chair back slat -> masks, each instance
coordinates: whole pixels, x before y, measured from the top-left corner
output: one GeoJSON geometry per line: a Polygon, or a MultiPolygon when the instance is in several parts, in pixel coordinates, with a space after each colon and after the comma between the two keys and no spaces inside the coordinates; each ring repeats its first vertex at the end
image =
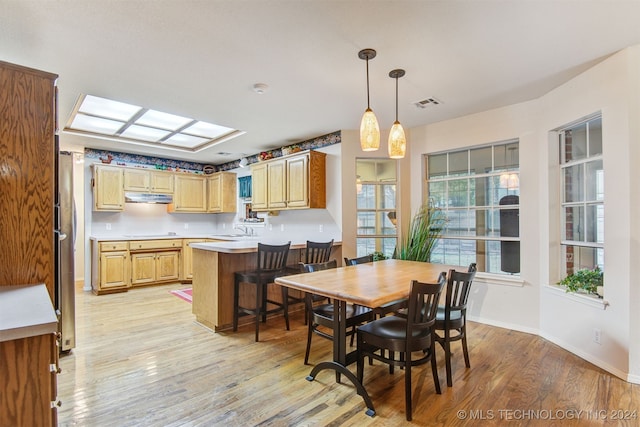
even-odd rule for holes
{"type": "Polygon", "coordinates": [[[258,243],[257,262],[257,269],[259,270],[266,271],[283,270],[286,266],[290,245],[290,241],[286,244],[282,245],[270,245],[258,243]]]}
{"type": "Polygon", "coordinates": [[[449,271],[449,275],[447,283],[446,298],[445,307],[447,314],[451,311],[466,310],[467,303],[471,285],[476,273],[475,271],[467,272],[460,272],[453,269],[449,271]]]}
{"type": "Polygon", "coordinates": [[[413,336],[409,333],[413,330],[430,328],[434,325],[437,312],[438,302],[442,291],[446,282],[446,272],[441,272],[436,283],[422,283],[412,279],[411,286],[411,293],[409,299],[409,306],[407,320],[408,336],[413,336]]]}
{"type": "Polygon", "coordinates": [[[305,260],[305,264],[318,263],[328,262],[330,258],[332,248],[334,240],[327,242],[317,242],[307,241],[306,248],[305,260]]]}

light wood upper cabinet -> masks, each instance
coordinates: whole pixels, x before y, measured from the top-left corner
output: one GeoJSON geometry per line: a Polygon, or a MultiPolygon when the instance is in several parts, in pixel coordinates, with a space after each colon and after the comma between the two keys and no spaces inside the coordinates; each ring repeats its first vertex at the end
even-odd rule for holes
{"type": "Polygon", "coordinates": [[[227,172],[218,172],[207,177],[207,211],[218,213],[233,213],[237,211],[237,177],[235,173],[227,172]]]}
{"type": "Polygon", "coordinates": [[[168,205],[167,212],[201,213],[207,211],[206,198],[207,194],[206,187],[206,181],[205,177],[201,175],[183,174],[175,174],[175,186],[173,203],[168,205]]]}
{"type": "Polygon", "coordinates": [[[251,166],[252,172],[252,209],[258,211],[315,208],[326,208],[326,154],[315,151],[308,151],[272,160],[258,163],[251,166]]]}
{"type": "Polygon", "coordinates": [[[268,176],[267,180],[268,184],[268,209],[275,210],[285,209],[287,206],[287,160],[276,160],[268,163],[268,176]]]}
{"type": "Polygon", "coordinates": [[[173,194],[174,190],[174,174],[170,172],[155,171],[142,169],[130,168],[126,168],[124,171],[124,190],[126,191],[150,193],[173,194]]]}
{"type": "Polygon", "coordinates": [[[172,194],[174,193],[174,174],[170,172],[152,171],[150,173],[150,187],[149,189],[151,193],[172,194]]]}
{"type": "Polygon", "coordinates": [[[251,165],[252,181],[252,197],[251,201],[253,210],[268,210],[268,185],[267,162],[262,162],[251,165]]]}
{"type": "Polygon", "coordinates": [[[93,165],[93,185],[94,211],[124,211],[124,169],[115,166],[93,165]]]}

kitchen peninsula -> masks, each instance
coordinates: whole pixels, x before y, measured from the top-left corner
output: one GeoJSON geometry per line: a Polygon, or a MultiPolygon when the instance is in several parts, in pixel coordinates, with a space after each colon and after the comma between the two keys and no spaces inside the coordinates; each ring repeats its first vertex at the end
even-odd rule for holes
{"type": "MultiPolygon", "coordinates": [[[[193,299],[192,312],[196,317],[196,321],[215,331],[231,329],[233,318],[233,298],[234,272],[256,268],[256,255],[258,242],[268,244],[280,244],[285,243],[289,240],[267,241],[254,238],[244,240],[221,242],[195,243],[190,244],[193,251],[193,299]]],[[[304,253],[306,246],[306,241],[292,241],[287,263],[294,266],[304,259],[304,253]]],[[[255,296],[251,291],[255,288],[246,288],[240,286],[240,304],[251,308],[255,303],[255,296]]],[[[341,242],[334,242],[331,258],[337,260],[341,265],[342,255],[341,242]]],[[[277,301],[281,300],[280,293],[270,288],[268,292],[269,298],[277,301]]]]}

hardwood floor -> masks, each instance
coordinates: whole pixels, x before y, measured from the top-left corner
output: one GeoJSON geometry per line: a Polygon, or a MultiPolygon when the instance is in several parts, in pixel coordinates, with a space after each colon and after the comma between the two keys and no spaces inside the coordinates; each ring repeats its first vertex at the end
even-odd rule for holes
{"type": "MultiPolygon", "coordinates": [[[[300,311],[292,316],[291,331],[285,331],[283,318],[274,318],[261,325],[260,342],[255,343],[253,327],[247,324],[236,333],[214,333],[196,323],[189,303],[170,294],[169,290],[185,288],[182,284],[132,289],[128,293],[97,296],[79,290],[77,297],[77,348],[60,358],[62,372],[58,377],[58,394],[63,406],[59,410],[59,425],[64,426],[337,426],[386,426],[406,424],[404,409],[404,373],[398,369],[392,376],[381,363],[365,367],[365,385],[375,405],[376,417],[366,416],[364,403],[348,380],[336,385],[333,372],[323,371],[312,383],[305,380],[312,367],[303,365],[306,331],[300,311]]],[[[639,425],[640,386],[624,382],[551,343],[533,335],[472,323],[469,327],[471,369],[465,369],[459,343],[454,344],[453,387],[447,389],[442,348],[437,351],[442,395],[435,394],[430,365],[414,369],[413,379],[414,401],[413,424],[427,426],[464,426],[509,424],[514,426],[589,425],[639,425]],[[627,421],[611,421],[615,415],[628,415],[627,421]]],[[[330,360],[330,342],[314,336],[310,363],[330,360]]]]}

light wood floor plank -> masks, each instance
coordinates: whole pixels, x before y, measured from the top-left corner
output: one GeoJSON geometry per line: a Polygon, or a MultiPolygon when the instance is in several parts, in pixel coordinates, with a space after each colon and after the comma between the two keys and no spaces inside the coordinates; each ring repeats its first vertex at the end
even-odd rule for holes
{"type": "MultiPolygon", "coordinates": [[[[312,367],[303,365],[306,331],[300,311],[292,316],[291,331],[285,331],[282,319],[271,319],[261,325],[260,342],[254,343],[253,325],[242,326],[238,332],[215,333],[194,322],[190,304],[170,294],[170,290],[185,287],[176,284],[134,289],[127,293],[97,296],[79,291],[77,297],[77,349],[61,357],[58,393],[62,402],[58,422],[62,426],[170,426],[385,426],[406,424],[404,410],[404,372],[398,369],[392,376],[380,362],[365,368],[365,385],[378,412],[374,418],[366,416],[364,403],[348,380],[336,385],[333,372],[321,372],[313,383],[305,380],[312,367]]],[[[510,426],[585,425],[639,425],[640,386],[627,383],[537,336],[471,322],[469,330],[471,368],[466,370],[459,343],[454,343],[453,369],[454,387],[447,388],[442,348],[437,353],[442,395],[435,394],[430,365],[413,369],[414,424],[425,426],[454,426],[501,425],[510,417],[510,426]],[[612,410],[636,411],[636,418],[617,423],[603,419],[600,409],[611,418],[612,410]],[[579,419],[548,419],[551,413],[557,415],[569,410],[584,411],[579,419]]],[[[331,343],[314,336],[310,361],[314,364],[331,358],[331,343]]]]}

